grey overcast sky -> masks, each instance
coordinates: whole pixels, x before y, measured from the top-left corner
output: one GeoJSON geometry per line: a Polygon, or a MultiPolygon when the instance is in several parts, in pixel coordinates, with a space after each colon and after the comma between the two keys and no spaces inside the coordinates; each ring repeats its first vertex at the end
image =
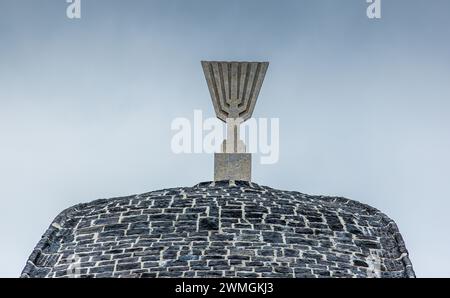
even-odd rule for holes
{"type": "Polygon", "coordinates": [[[152,1],[82,0],[82,19],[72,20],[66,18],[66,0],[0,0],[0,242],[0,277],[18,277],[34,247],[55,216],[64,209],[81,202],[178,186],[191,186],[201,181],[212,180],[213,156],[206,154],[174,155],[170,149],[171,121],[176,117],[193,118],[193,109],[201,109],[205,117],[215,116],[199,60],[259,60],[271,62],[254,117],[280,117],[280,161],[273,165],[254,164],[253,179],[257,183],[281,189],[300,191],[304,193],[343,196],[369,204],[381,210],[396,221],[406,242],[418,277],[450,277],[449,209],[450,205],[450,0],[382,0],[382,19],[372,21],[366,17],[366,0],[156,0],[152,1]]]}

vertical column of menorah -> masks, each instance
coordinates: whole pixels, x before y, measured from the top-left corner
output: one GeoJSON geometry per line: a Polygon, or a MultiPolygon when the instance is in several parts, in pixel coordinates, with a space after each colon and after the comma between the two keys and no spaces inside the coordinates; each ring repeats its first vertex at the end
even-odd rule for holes
{"type": "Polygon", "coordinates": [[[221,153],[215,153],[214,160],[214,181],[230,180],[239,181],[251,181],[251,154],[246,152],[245,144],[239,139],[240,124],[249,119],[252,115],[269,63],[267,62],[234,62],[202,61],[202,65],[209,89],[214,107],[216,115],[219,119],[227,123],[227,136],[222,145],[221,153]]]}

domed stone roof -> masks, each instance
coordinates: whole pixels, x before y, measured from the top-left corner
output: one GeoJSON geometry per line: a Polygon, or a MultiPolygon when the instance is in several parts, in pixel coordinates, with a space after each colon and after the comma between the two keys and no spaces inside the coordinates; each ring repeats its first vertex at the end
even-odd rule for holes
{"type": "Polygon", "coordinates": [[[183,187],[163,190],[125,197],[98,200],[69,208],[58,215],[32,253],[22,273],[22,277],[257,277],[414,277],[414,272],[404,243],[395,223],[378,210],[355,201],[338,197],[311,196],[297,192],[278,190],[248,182],[223,181],[201,183],[193,187],[183,187]]]}

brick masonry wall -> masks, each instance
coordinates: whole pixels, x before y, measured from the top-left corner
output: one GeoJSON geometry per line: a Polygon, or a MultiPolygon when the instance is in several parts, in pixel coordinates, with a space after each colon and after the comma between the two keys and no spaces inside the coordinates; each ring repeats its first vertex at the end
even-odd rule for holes
{"type": "Polygon", "coordinates": [[[207,182],[191,187],[169,189],[125,197],[99,200],[75,206],[64,211],[55,219],[32,253],[22,273],[21,277],[296,277],[415,277],[404,243],[395,223],[381,212],[369,206],[348,199],[336,197],[311,196],[296,192],[278,190],[252,183],[223,181],[216,183],[207,182]]]}

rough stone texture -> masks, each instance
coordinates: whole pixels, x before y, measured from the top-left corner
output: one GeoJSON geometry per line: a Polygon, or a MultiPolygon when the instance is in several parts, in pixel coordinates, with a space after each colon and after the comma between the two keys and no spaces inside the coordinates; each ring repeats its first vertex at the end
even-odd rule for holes
{"type": "Polygon", "coordinates": [[[214,181],[232,180],[247,181],[251,181],[251,153],[214,153],[214,181]]]}
{"type": "Polygon", "coordinates": [[[64,211],[56,218],[32,253],[22,273],[23,277],[239,277],[414,277],[414,272],[404,243],[395,223],[377,209],[345,198],[335,197],[311,196],[296,192],[278,190],[248,182],[231,182],[201,183],[193,187],[169,189],[125,197],[99,200],[75,206],[64,211]]]}

